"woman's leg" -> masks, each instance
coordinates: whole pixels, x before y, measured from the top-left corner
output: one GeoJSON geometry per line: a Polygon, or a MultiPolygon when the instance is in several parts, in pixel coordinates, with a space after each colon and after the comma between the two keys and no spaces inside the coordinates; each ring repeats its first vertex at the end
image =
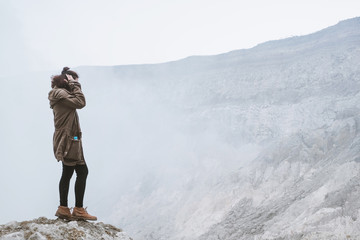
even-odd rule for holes
{"type": "Polygon", "coordinates": [[[62,171],[62,175],[59,184],[60,202],[60,206],[63,206],[68,207],[68,196],[70,180],[73,174],[75,167],[73,166],[67,166],[63,164],[62,165],[63,167],[62,171]]]}
{"type": "Polygon", "coordinates": [[[97,217],[89,214],[88,213],[83,207],[83,200],[85,191],[87,175],[88,175],[88,170],[87,165],[78,165],[74,167],[76,168],[75,169],[77,176],[75,184],[75,194],[76,202],[75,206],[73,210],[72,217],[73,219],[92,220],[97,220],[97,217]]]}
{"type": "Polygon", "coordinates": [[[86,164],[84,165],[77,165],[76,164],[75,169],[77,176],[75,184],[75,207],[82,208],[83,206],[83,202],[86,184],[86,181],[88,173],[88,169],[86,164]]]}

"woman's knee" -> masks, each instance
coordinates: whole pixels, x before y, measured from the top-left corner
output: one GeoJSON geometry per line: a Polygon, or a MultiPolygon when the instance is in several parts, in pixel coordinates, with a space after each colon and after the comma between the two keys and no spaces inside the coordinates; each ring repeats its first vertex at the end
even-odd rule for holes
{"type": "Polygon", "coordinates": [[[62,171],[61,180],[66,181],[70,181],[70,180],[72,176],[74,171],[74,167],[68,166],[67,166],[63,164],[63,169],[62,171]]]}
{"type": "Polygon", "coordinates": [[[80,165],[76,166],[76,170],[75,168],[78,177],[81,177],[86,178],[89,172],[86,164],[84,165],[80,165]]]}

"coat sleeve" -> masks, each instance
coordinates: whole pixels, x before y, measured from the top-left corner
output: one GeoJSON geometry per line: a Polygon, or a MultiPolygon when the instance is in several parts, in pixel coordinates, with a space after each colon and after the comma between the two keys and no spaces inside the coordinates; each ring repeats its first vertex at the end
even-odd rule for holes
{"type": "Polygon", "coordinates": [[[80,109],[84,107],[85,107],[86,103],[85,97],[81,90],[81,86],[80,83],[73,81],[71,81],[70,84],[69,84],[72,90],[70,94],[66,91],[61,91],[61,102],[65,105],[72,108],[80,109]]]}

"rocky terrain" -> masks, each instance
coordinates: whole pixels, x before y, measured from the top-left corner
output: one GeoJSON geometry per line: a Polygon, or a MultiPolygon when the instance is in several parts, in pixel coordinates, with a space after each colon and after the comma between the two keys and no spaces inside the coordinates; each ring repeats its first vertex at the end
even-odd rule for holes
{"type": "Polygon", "coordinates": [[[3,240],[85,240],[101,240],[99,239],[108,240],[132,240],[129,236],[120,229],[108,224],[105,224],[101,222],[93,223],[85,221],[66,221],[59,219],[53,220],[41,217],[30,221],[16,222],[11,222],[4,225],[0,225],[0,239],[3,240]]]}

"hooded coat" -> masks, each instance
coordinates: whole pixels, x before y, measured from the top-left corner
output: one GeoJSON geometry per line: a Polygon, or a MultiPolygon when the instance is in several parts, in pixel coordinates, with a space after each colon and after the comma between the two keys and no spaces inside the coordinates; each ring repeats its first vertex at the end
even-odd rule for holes
{"type": "Polygon", "coordinates": [[[84,95],[81,90],[81,86],[79,82],[75,81],[69,81],[70,91],[64,88],[54,87],[49,93],[48,98],[50,102],[50,106],[53,110],[55,131],[53,137],[53,148],[55,157],[58,161],[62,161],[66,166],[84,165],[85,162],[82,145],[82,135],[79,122],[79,118],[76,110],[85,107],[86,103],[84,95]]]}

